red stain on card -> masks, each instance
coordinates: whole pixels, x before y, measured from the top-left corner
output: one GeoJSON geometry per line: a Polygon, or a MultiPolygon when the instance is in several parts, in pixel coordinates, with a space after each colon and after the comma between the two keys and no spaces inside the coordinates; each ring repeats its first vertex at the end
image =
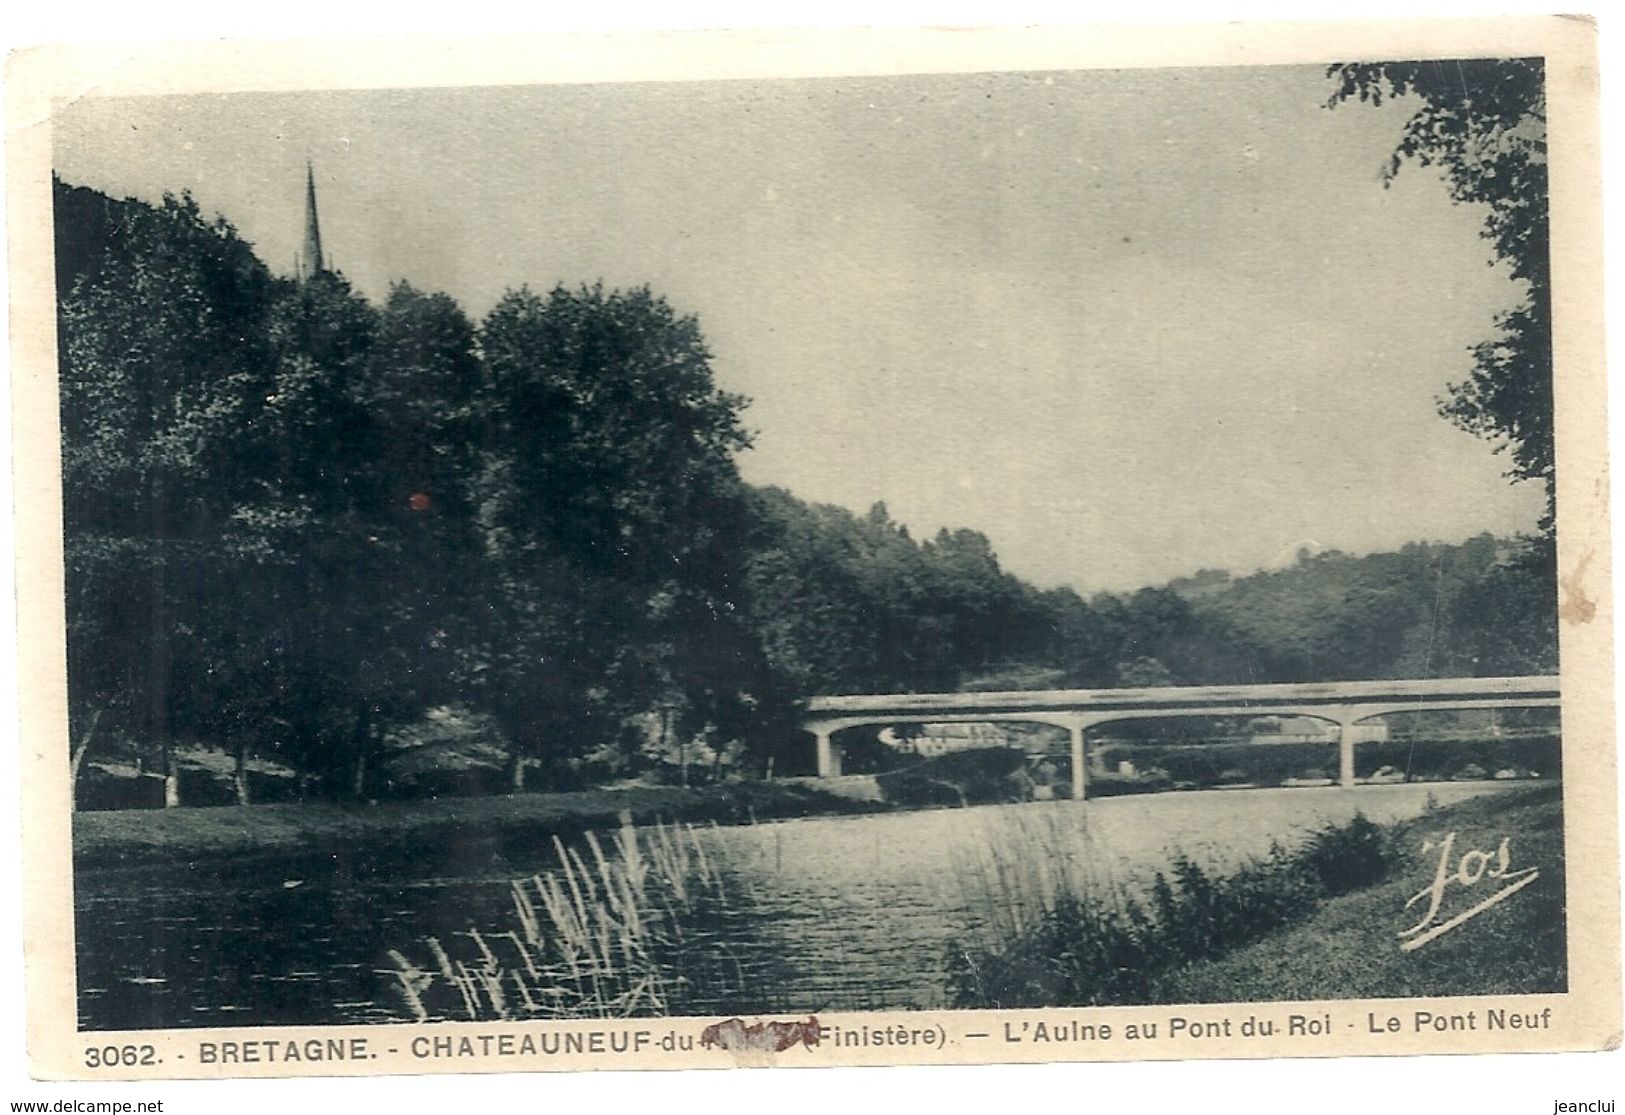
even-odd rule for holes
{"type": "Polygon", "coordinates": [[[805,1021],[762,1021],[747,1023],[742,1019],[734,1018],[707,1026],[702,1032],[700,1040],[702,1048],[716,1046],[729,1051],[782,1052],[800,1043],[810,1048],[819,1045],[820,1027],[816,1017],[809,1016],[805,1021]]]}
{"type": "Polygon", "coordinates": [[[1560,592],[1559,615],[1563,621],[1573,624],[1585,624],[1593,619],[1597,610],[1597,602],[1586,593],[1583,581],[1594,554],[1588,551],[1576,565],[1572,575],[1559,577],[1560,592]]]}

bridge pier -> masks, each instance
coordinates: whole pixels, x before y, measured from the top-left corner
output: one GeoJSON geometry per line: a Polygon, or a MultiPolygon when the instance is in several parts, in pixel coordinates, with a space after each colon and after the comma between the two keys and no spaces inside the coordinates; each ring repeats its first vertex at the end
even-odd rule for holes
{"type": "Polygon", "coordinates": [[[1348,789],[1355,787],[1355,751],[1357,728],[1355,723],[1369,712],[1364,708],[1335,706],[1321,710],[1318,714],[1336,723],[1338,727],[1338,748],[1339,752],[1338,781],[1341,788],[1348,789]]]}
{"type": "Polygon", "coordinates": [[[1079,722],[1067,725],[1070,737],[1072,797],[1074,801],[1085,801],[1087,775],[1084,738],[1085,726],[1079,722]]]}
{"type": "Polygon", "coordinates": [[[816,740],[817,775],[822,778],[838,777],[841,773],[840,757],[832,742],[833,728],[819,726],[811,728],[816,740]]]}

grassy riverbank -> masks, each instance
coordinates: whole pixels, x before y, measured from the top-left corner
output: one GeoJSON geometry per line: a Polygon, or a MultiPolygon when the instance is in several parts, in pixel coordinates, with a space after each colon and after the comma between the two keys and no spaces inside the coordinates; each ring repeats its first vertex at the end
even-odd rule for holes
{"type": "MultiPolygon", "coordinates": [[[[1393,827],[1391,840],[1400,862],[1383,883],[1325,901],[1308,921],[1214,959],[1194,963],[1159,980],[1153,994],[1161,1002],[1204,1002],[1479,995],[1560,992],[1566,989],[1564,854],[1560,785],[1547,785],[1465,801],[1393,827]],[[1495,871],[1501,840],[1508,841],[1509,876],[1528,868],[1539,868],[1535,881],[1469,920],[1410,952],[1401,952],[1399,933],[1420,921],[1430,902],[1426,897],[1406,910],[1406,902],[1431,886],[1439,869],[1440,843],[1453,831],[1450,872],[1474,849],[1491,853],[1488,871],[1495,871]]],[[[1503,889],[1499,880],[1487,877],[1472,886],[1450,883],[1435,922],[1444,922],[1503,889]]]]}
{"type": "Polygon", "coordinates": [[[231,807],[85,812],[75,814],[73,834],[75,865],[89,868],[201,863],[304,852],[340,855],[359,853],[405,856],[444,853],[460,842],[520,846],[546,846],[554,835],[569,838],[587,831],[615,827],[624,811],[638,824],[658,821],[737,823],[751,820],[871,811],[887,807],[838,797],[801,782],[739,782],[700,788],[638,786],[563,793],[460,798],[367,805],[308,803],[231,807]]]}
{"type": "Polygon", "coordinates": [[[454,841],[473,851],[511,846],[523,860],[525,846],[617,826],[623,810],[636,822],[728,823],[935,806],[1026,800],[1033,785],[1020,774],[1022,753],[1009,749],[986,749],[943,755],[875,779],[864,794],[852,786],[839,795],[806,780],[742,781],[695,787],[633,785],[568,792],[390,801],[368,805],[310,802],[145,810],[82,811],[74,815],[75,862],[84,867],[207,862],[255,855],[364,852],[370,855],[455,857],[454,841]]]}
{"type": "Polygon", "coordinates": [[[1561,786],[1552,783],[1477,797],[1383,827],[1362,818],[1320,829],[1300,848],[1282,847],[1229,871],[1212,871],[1180,855],[1144,894],[1089,875],[1054,879],[1039,918],[1013,917],[995,926],[992,937],[954,951],[957,1006],[1022,1007],[1503,994],[1563,991],[1566,984],[1561,786]]]}

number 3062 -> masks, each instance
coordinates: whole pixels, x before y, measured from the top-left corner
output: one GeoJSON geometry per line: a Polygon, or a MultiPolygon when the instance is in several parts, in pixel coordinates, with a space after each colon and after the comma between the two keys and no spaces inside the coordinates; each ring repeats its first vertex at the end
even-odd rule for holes
{"type": "Polygon", "coordinates": [[[157,1064],[155,1047],[151,1045],[108,1045],[87,1047],[85,1051],[87,1068],[106,1068],[157,1064]]]}

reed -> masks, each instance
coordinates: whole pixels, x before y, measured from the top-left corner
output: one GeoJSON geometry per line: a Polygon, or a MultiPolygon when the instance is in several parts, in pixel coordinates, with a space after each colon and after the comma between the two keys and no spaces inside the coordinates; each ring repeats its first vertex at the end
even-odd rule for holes
{"type": "Polygon", "coordinates": [[[555,868],[512,882],[513,928],[483,933],[472,926],[449,947],[435,936],[421,942],[430,962],[423,967],[398,950],[389,950],[390,974],[407,1011],[417,1020],[616,1017],[667,1014],[680,1010],[692,986],[687,968],[715,963],[716,956],[691,957],[689,923],[726,905],[722,875],[701,834],[689,825],[656,825],[640,832],[627,814],[606,847],[596,834],[587,834],[584,851],[554,839],[555,868]]]}
{"type": "Polygon", "coordinates": [[[953,881],[969,909],[976,913],[974,935],[977,944],[993,950],[1002,942],[1033,932],[1068,897],[1093,896],[1111,899],[1123,893],[1125,885],[1112,868],[1117,859],[1096,835],[1086,811],[1066,809],[1043,809],[991,815],[983,821],[977,839],[958,843],[953,850],[953,881]]]}

